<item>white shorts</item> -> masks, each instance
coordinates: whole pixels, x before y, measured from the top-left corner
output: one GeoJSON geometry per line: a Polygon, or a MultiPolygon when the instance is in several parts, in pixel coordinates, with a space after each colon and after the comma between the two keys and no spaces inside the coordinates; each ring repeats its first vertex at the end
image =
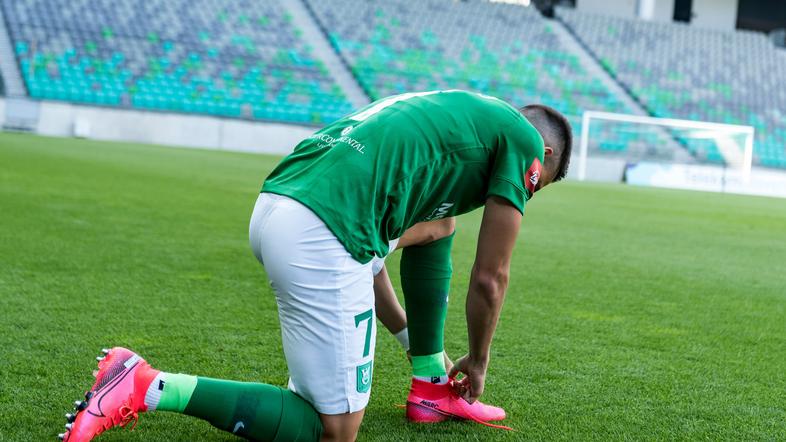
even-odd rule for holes
{"type": "Polygon", "coordinates": [[[305,206],[288,197],[262,192],[256,203],[250,225],[250,243],[255,256],[263,263],[276,296],[282,333],[283,347],[290,375],[290,388],[311,403],[318,412],[325,414],[339,414],[358,411],[366,407],[370,395],[376,332],[374,305],[372,264],[357,263],[321,220],[305,206]]]}

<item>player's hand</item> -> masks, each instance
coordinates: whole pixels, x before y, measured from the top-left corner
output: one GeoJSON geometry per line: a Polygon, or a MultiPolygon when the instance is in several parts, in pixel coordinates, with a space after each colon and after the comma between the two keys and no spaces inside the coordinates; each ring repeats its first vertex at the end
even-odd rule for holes
{"type": "Polygon", "coordinates": [[[449,373],[449,377],[453,378],[460,373],[466,375],[462,378],[455,381],[460,393],[469,404],[473,403],[483,394],[488,361],[479,361],[472,358],[467,354],[456,361],[449,373]]]}

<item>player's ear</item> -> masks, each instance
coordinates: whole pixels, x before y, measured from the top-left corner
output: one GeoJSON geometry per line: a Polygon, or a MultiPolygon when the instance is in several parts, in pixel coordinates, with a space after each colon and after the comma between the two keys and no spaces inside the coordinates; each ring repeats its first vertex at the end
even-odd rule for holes
{"type": "Polygon", "coordinates": [[[550,156],[554,154],[554,150],[553,148],[549,146],[545,146],[544,149],[545,156],[550,156]]]}

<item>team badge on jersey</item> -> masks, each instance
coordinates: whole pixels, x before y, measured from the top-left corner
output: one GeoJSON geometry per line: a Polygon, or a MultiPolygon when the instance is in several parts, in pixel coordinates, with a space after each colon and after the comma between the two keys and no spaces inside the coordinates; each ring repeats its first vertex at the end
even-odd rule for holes
{"type": "Polygon", "coordinates": [[[366,363],[356,367],[357,377],[356,388],[359,393],[365,393],[369,391],[371,387],[372,372],[373,366],[373,360],[366,363]]]}
{"type": "Polygon", "coordinates": [[[526,188],[530,194],[531,197],[534,193],[541,175],[542,169],[542,165],[539,159],[535,158],[532,163],[530,167],[527,171],[525,175],[525,181],[524,183],[526,188]]]}

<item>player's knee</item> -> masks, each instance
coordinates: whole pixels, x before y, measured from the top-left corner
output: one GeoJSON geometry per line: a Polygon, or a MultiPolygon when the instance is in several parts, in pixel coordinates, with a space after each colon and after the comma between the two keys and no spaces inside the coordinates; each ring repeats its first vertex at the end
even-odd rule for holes
{"type": "Polygon", "coordinates": [[[323,427],[323,432],[320,439],[320,442],[354,442],[357,438],[359,428],[343,428],[335,427],[331,428],[323,427]]]}
{"type": "Polygon", "coordinates": [[[351,442],[356,440],[360,425],[362,421],[363,411],[339,415],[320,415],[323,427],[322,434],[320,440],[322,442],[351,442]]]}
{"type": "Polygon", "coordinates": [[[330,432],[324,429],[320,441],[321,442],[353,442],[357,439],[357,435],[358,431],[356,430],[353,432],[330,432]]]}

